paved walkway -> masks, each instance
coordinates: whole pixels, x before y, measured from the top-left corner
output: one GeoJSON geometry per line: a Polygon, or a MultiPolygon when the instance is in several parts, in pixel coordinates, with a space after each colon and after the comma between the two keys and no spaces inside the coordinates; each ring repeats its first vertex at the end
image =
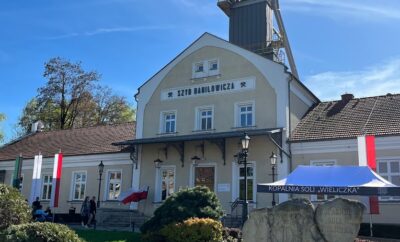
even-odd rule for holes
{"type": "MultiPolygon", "coordinates": [[[[86,228],[84,227],[80,224],[65,224],[72,229],[77,230],[92,230],[109,231],[123,231],[132,232],[132,228],[130,227],[114,227],[106,226],[97,226],[95,230],[93,226],[89,228],[86,228]]],[[[136,227],[134,232],[140,232],[139,228],[136,227]]]]}

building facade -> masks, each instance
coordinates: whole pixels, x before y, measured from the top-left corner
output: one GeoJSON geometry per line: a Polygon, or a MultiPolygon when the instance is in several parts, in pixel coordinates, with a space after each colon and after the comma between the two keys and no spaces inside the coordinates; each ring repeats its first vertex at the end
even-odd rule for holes
{"type": "MultiPolygon", "coordinates": [[[[375,136],[377,171],[381,176],[396,185],[400,185],[400,114],[398,108],[400,104],[400,95],[389,95],[363,98],[355,98],[350,94],[343,94],[341,100],[318,103],[301,121],[292,134],[291,143],[294,166],[301,165],[321,165],[325,166],[338,165],[359,165],[358,136],[371,135],[375,136]]],[[[391,224],[399,224],[400,197],[379,197],[379,214],[372,214],[372,223],[391,224]]],[[[332,198],[322,194],[317,196],[310,196],[311,200],[317,202],[332,198]]],[[[367,210],[363,222],[369,222],[370,218],[367,210]]],[[[365,198],[359,197],[353,198],[365,202],[365,198]]]]}
{"type": "MultiPolygon", "coordinates": [[[[285,66],[207,33],[197,40],[154,76],[140,87],[136,96],[138,104],[136,130],[136,139],[120,143],[137,147],[138,167],[134,172],[134,185],[138,189],[150,186],[150,192],[147,200],[139,203],[138,209],[149,216],[169,196],[180,189],[200,185],[206,185],[218,195],[226,214],[232,213],[231,204],[244,198],[244,166],[238,164],[236,156],[240,148],[240,140],[246,132],[251,138],[249,150],[248,187],[248,196],[251,208],[265,207],[271,203],[272,195],[256,193],[256,183],[271,182],[269,157],[272,153],[281,154],[279,147],[286,149],[289,132],[313,104],[317,103],[318,99],[286,70],[285,66]],[[199,158],[194,164],[194,156],[199,158]]],[[[288,175],[289,158],[282,154],[278,159],[279,178],[288,175]]]]}
{"type": "Polygon", "coordinates": [[[120,204],[117,200],[120,192],[129,189],[132,185],[132,178],[133,164],[130,158],[130,151],[119,146],[113,146],[112,143],[134,136],[135,123],[127,123],[114,125],[104,125],[92,127],[57,131],[37,131],[10,143],[0,148],[0,183],[12,185],[16,158],[21,155],[23,159],[21,174],[22,181],[20,186],[22,194],[28,199],[31,193],[34,160],[34,156],[42,154],[43,160],[40,178],[40,194],[39,198],[43,207],[50,206],[51,194],[53,190],[52,183],[54,155],[60,152],[64,155],[60,190],[59,207],[52,210],[58,214],[67,214],[71,208],[75,208],[76,212],[79,213],[82,202],[86,196],[98,196],[99,180],[98,164],[102,161],[104,165],[101,184],[100,197],[101,207],[110,208],[130,208],[120,204]]]}

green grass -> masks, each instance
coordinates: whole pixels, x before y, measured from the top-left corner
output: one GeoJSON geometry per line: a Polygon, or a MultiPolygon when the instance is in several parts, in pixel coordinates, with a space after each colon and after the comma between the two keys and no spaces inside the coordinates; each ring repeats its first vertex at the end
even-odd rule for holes
{"type": "Polygon", "coordinates": [[[139,233],[127,232],[118,232],[106,231],[84,230],[76,230],[76,232],[79,236],[81,238],[87,241],[88,242],[141,242],[139,233]]]}

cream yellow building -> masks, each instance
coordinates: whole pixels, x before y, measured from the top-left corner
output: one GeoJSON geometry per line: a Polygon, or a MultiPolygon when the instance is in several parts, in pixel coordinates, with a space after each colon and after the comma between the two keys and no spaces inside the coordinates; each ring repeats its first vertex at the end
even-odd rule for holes
{"type": "MultiPolygon", "coordinates": [[[[278,157],[279,178],[285,177],[289,173],[290,161],[279,148],[286,152],[289,132],[299,121],[311,106],[319,101],[316,97],[286,70],[285,66],[207,33],[205,33],[185,50],[143,85],[139,89],[136,97],[138,104],[136,128],[136,139],[119,144],[136,146],[138,166],[133,175],[134,185],[138,190],[149,186],[150,190],[148,199],[139,203],[138,210],[149,216],[171,194],[183,188],[204,185],[215,191],[222,204],[226,214],[237,213],[231,209],[232,203],[244,198],[244,165],[239,165],[235,156],[241,149],[239,143],[245,132],[250,136],[248,179],[248,194],[251,208],[271,206],[272,195],[256,193],[255,187],[257,183],[272,181],[269,157],[273,151],[278,157]],[[200,158],[194,165],[192,158],[196,156],[200,158]],[[154,161],[161,163],[157,168],[154,161]]],[[[280,195],[279,199],[286,199],[285,195],[280,195]]]]}

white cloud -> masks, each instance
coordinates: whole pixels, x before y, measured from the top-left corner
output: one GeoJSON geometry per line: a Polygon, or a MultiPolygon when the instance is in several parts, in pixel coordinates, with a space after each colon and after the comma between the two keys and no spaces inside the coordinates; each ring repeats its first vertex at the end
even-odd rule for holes
{"type": "Polygon", "coordinates": [[[400,93],[400,58],[394,59],[364,69],[359,71],[325,72],[309,76],[305,78],[305,83],[321,100],[335,100],[340,99],[340,95],[344,93],[351,93],[355,95],[355,97],[360,97],[382,95],[389,93],[400,93]]]}
{"type": "Polygon", "coordinates": [[[393,0],[389,1],[374,1],[362,0],[364,1],[356,0],[349,1],[339,0],[282,0],[282,11],[309,12],[307,13],[319,15],[337,19],[342,16],[370,21],[381,21],[385,19],[400,20],[400,12],[398,2],[393,0]],[[389,4],[396,5],[397,3],[397,8],[394,6],[389,6],[389,4]]]}
{"type": "Polygon", "coordinates": [[[68,38],[76,37],[81,36],[92,36],[101,34],[105,34],[123,32],[135,32],[139,31],[156,30],[161,30],[170,29],[174,27],[172,26],[137,26],[135,27],[125,27],[105,28],[99,28],[91,31],[81,32],[74,32],[56,36],[46,37],[44,39],[52,40],[68,38]]]}

